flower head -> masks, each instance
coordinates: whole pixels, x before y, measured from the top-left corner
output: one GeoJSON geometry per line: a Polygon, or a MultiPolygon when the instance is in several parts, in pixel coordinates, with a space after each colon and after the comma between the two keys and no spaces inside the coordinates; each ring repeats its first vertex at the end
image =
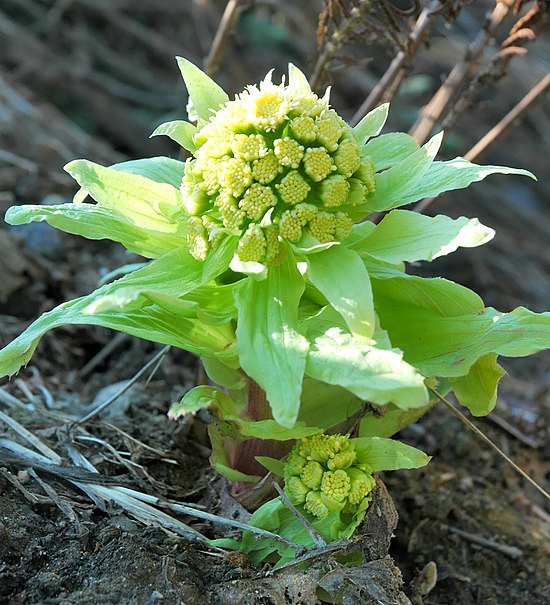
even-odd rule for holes
{"type": "Polygon", "coordinates": [[[370,159],[361,156],[361,149],[352,129],[328,104],[328,100],[319,98],[315,93],[290,86],[273,84],[269,73],[267,78],[257,86],[250,86],[232,101],[227,101],[194,136],[194,158],[188,161],[182,185],[184,204],[193,218],[189,236],[190,251],[197,259],[204,260],[215,245],[212,234],[219,234],[220,228],[239,237],[237,253],[241,261],[256,261],[274,265],[282,256],[282,241],[298,242],[306,231],[322,243],[344,240],[349,236],[353,222],[345,209],[364,202],[368,194],[374,190],[374,167],[370,159]],[[206,222],[195,222],[205,215],[210,219],[206,222]]]}
{"type": "Polygon", "coordinates": [[[285,465],[285,490],[294,504],[303,506],[305,510],[317,517],[322,518],[332,511],[356,512],[362,504],[367,504],[375,483],[371,470],[363,461],[359,461],[353,442],[348,436],[319,434],[301,440],[293,449],[289,455],[285,465]]]}

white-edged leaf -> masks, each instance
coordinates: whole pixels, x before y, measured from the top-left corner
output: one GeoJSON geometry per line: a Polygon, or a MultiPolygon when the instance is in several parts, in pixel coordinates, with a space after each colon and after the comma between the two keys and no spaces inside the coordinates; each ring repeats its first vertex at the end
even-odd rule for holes
{"type": "Polygon", "coordinates": [[[389,108],[389,103],[384,103],[371,111],[361,119],[361,120],[353,129],[356,136],[360,144],[365,144],[369,138],[377,136],[382,129],[387,119],[389,108]]]}
{"type": "Polygon", "coordinates": [[[197,127],[187,121],[181,120],[177,120],[161,124],[154,130],[150,137],[166,135],[173,140],[186,150],[192,153],[196,150],[196,146],[193,141],[193,137],[197,131],[197,127]]]}
{"type": "Polygon", "coordinates": [[[410,211],[402,210],[393,210],[387,214],[371,233],[360,244],[360,251],[389,263],[424,261],[429,261],[453,252],[460,247],[473,247],[483,245],[494,237],[495,231],[483,225],[476,219],[470,219],[463,217],[455,219],[442,215],[431,217],[410,211]]]}
{"type": "Polygon", "coordinates": [[[199,118],[207,122],[212,117],[213,113],[219,110],[221,106],[229,100],[228,96],[222,88],[217,84],[206,74],[190,61],[182,57],[177,57],[178,66],[185,82],[194,110],[199,118]]]}
{"type": "Polygon", "coordinates": [[[69,233],[96,240],[105,239],[120,243],[128,249],[147,258],[157,258],[177,248],[186,240],[187,226],[186,222],[161,224],[157,221],[153,227],[142,226],[127,215],[119,213],[115,208],[108,208],[94,204],[78,204],[70,203],[58,205],[24,205],[9,208],[5,216],[6,222],[13,225],[27,224],[33,222],[44,221],[54,227],[69,233]]]}
{"type": "Polygon", "coordinates": [[[303,72],[297,67],[293,64],[289,63],[288,67],[289,75],[288,87],[294,94],[299,95],[301,94],[306,95],[311,93],[311,88],[307,78],[303,72]]]}

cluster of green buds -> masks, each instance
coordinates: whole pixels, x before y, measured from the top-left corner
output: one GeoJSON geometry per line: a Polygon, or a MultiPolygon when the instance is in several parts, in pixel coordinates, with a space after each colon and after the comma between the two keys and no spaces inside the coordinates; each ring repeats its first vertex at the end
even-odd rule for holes
{"type": "Polygon", "coordinates": [[[323,518],[332,512],[355,513],[360,509],[364,510],[370,500],[370,495],[375,484],[372,467],[361,459],[348,435],[329,435],[319,434],[301,440],[292,450],[285,464],[285,491],[294,505],[302,505],[305,510],[319,518],[323,518]]]}
{"type": "Polygon", "coordinates": [[[298,242],[305,231],[322,243],[341,241],[349,236],[353,223],[347,211],[354,206],[364,203],[368,194],[375,190],[374,165],[370,158],[362,156],[360,146],[350,126],[329,106],[328,98],[320,98],[313,92],[298,91],[284,84],[274,85],[270,74],[257,86],[250,86],[234,100],[226,102],[195,135],[193,141],[197,148],[192,159],[188,159],[182,186],[184,204],[191,217],[188,237],[191,254],[199,260],[205,260],[223,232],[239,236],[237,253],[240,260],[276,264],[283,253],[282,241],[298,242]]]}

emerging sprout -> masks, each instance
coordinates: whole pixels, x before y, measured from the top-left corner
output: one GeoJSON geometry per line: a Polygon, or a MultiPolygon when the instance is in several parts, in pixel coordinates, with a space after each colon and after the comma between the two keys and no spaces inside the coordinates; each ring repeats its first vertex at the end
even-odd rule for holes
{"type": "Polygon", "coordinates": [[[370,499],[370,494],[375,484],[371,466],[358,455],[352,440],[348,436],[319,434],[312,437],[302,439],[289,454],[285,467],[285,491],[295,505],[302,505],[305,510],[319,518],[325,517],[332,512],[354,513],[360,508],[365,509],[370,499]]]}
{"type": "Polygon", "coordinates": [[[325,243],[346,239],[351,231],[352,221],[345,209],[364,202],[368,193],[374,191],[374,165],[368,157],[361,157],[360,146],[352,130],[329,105],[328,101],[311,92],[298,92],[290,86],[272,84],[270,75],[258,86],[250,86],[233,101],[229,101],[194,135],[195,157],[188,161],[182,187],[185,207],[193,217],[188,237],[191,254],[197,259],[204,260],[215,245],[213,235],[224,229],[241,237],[237,251],[240,261],[254,261],[275,264],[282,258],[280,243],[284,240],[297,243],[306,231],[320,242],[325,243]],[[199,228],[196,219],[206,215],[211,219],[199,228]]]}

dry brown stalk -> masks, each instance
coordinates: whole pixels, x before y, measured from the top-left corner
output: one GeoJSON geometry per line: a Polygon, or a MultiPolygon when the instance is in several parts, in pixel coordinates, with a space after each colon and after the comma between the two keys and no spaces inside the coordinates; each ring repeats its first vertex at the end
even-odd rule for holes
{"type": "Polygon", "coordinates": [[[463,59],[455,65],[439,89],[423,109],[418,119],[410,131],[411,136],[420,144],[424,143],[468,76],[476,65],[483,51],[495,34],[504,19],[508,14],[515,4],[515,0],[497,0],[494,9],[476,38],[467,48],[463,59]]]}
{"type": "Polygon", "coordinates": [[[230,0],[227,4],[209,52],[204,61],[204,67],[205,71],[210,77],[214,77],[218,70],[230,36],[238,15],[238,10],[242,4],[242,0],[230,0]]]}
{"type": "Polygon", "coordinates": [[[423,9],[411,31],[406,50],[399,51],[384,74],[351,119],[351,124],[355,125],[371,110],[384,100],[389,101],[395,96],[406,74],[410,68],[421,43],[428,31],[432,18],[441,8],[440,0],[433,0],[428,6],[423,9]]]}
{"type": "Polygon", "coordinates": [[[498,141],[509,128],[517,121],[521,119],[538,99],[550,89],[550,72],[540,80],[504,117],[465,154],[464,158],[471,161],[475,161],[486,152],[488,148],[498,141]]]}
{"type": "Polygon", "coordinates": [[[353,2],[344,2],[340,0],[326,0],[324,9],[321,13],[317,33],[317,42],[322,49],[316,61],[310,81],[313,89],[318,89],[323,82],[324,77],[330,63],[339,49],[346,44],[353,42],[359,42],[363,44],[384,44],[389,45],[399,50],[406,50],[408,34],[402,22],[418,9],[418,2],[414,0],[411,10],[398,10],[386,1],[376,2],[369,0],[357,0],[353,2]]]}

